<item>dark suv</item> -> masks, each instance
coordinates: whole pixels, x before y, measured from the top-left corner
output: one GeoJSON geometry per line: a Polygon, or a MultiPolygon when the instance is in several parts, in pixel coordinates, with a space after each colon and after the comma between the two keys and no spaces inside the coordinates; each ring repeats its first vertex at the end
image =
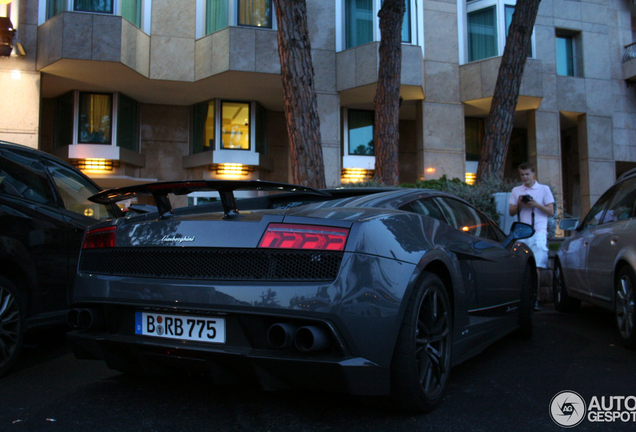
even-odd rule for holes
{"type": "Polygon", "coordinates": [[[117,206],[94,204],[86,199],[101,190],[96,184],[74,167],[46,153],[20,145],[0,141],[0,376],[5,375],[15,362],[20,350],[25,332],[32,328],[52,325],[65,322],[68,305],[69,289],[72,285],[84,231],[86,227],[100,220],[118,217],[120,213],[117,206]]]}

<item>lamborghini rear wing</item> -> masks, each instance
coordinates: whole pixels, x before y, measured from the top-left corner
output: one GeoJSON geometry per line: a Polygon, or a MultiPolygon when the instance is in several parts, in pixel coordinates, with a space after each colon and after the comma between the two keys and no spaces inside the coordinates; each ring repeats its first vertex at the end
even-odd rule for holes
{"type": "Polygon", "coordinates": [[[290,184],[257,180],[243,181],[205,180],[188,180],[184,181],[158,182],[105,190],[89,198],[89,200],[101,204],[109,204],[140,196],[153,196],[159,213],[161,217],[169,217],[173,211],[168,194],[184,195],[199,191],[215,191],[219,193],[224,213],[224,218],[232,218],[238,216],[238,211],[234,194],[234,190],[254,190],[309,193],[324,196],[330,196],[330,193],[307,187],[290,184]]]}

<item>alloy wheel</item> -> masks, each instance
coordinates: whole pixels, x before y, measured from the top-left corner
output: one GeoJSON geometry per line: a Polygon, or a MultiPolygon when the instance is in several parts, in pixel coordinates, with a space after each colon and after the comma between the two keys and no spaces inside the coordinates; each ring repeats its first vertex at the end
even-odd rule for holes
{"type": "Polygon", "coordinates": [[[14,295],[6,288],[0,285],[0,370],[14,358],[19,347],[20,336],[21,328],[20,311],[18,303],[14,295]]]}
{"type": "Polygon", "coordinates": [[[635,308],[634,303],[634,288],[632,279],[628,273],[623,273],[620,277],[616,294],[616,318],[619,331],[624,339],[629,339],[632,337],[634,326],[634,312],[635,308]]]}
{"type": "Polygon", "coordinates": [[[430,399],[436,399],[444,389],[450,366],[450,339],[449,304],[437,287],[431,286],[423,296],[419,309],[415,334],[415,345],[416,367],[423,393],[430,399]]]}

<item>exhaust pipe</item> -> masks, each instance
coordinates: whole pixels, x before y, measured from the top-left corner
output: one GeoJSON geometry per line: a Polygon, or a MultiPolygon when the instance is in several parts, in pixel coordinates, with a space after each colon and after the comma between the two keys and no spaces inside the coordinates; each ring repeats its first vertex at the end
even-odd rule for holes
{"type": "Polygon", "coordinates": [[[67,315],[67,322],[69,326],[73,329],[77,329],[79,328],[78,321],[78,317],[80,310],[75,308],[74,308],[70,310],[69,311],[67,315]]]}
{"type": "Polygon", "coordinates": [[[293,324],[287,323],[278,323],[271,326],[268,330],[267,335],[267,339],[270,346],[276,349],[283,349],[291,347],[294,343],[294,336],[297,330],[297,326],[293,324]]]}
{"type": "Polygon", "coordinates": [[[103,313],[97,309],[89,308],[84,308],[80,309],[74,308],[69,311],[67,318],[68,323],[73,329],[86,330],[91,330],[103,328],[105,321],[103,313]]]}
{"type": "Polygon", "coordinates": [[[329,336],[324,330],[316,326],[306,326],[298,329],[295,334],[294,341],[296,348],[302,352],[312,352],[319,351],[326,348],[329,343],[329,336]]]}

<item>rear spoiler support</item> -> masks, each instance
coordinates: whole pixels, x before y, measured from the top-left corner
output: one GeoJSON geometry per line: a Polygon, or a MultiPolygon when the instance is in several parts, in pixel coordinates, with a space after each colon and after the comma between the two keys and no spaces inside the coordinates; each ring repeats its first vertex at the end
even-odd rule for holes
{"type": "Polygon", "coordinates": [[[234,194],[234,190],[258,190],[288,192],[297,192],[308,193],[330,197],[330,193],[307,187],[290,184],[257,180],[239,181],[207,180],[190,181],[163,182],[151,183],[105,190],[90,197],[89,200],[100,204],[109,204],[141,196],[153,196],[160,218],[171,217],[173,208],[168,195],[185,195],[198,191],[215,191],[219,193],[224,213],[223,219],[236,218],[239,214],[234,194]]]}

